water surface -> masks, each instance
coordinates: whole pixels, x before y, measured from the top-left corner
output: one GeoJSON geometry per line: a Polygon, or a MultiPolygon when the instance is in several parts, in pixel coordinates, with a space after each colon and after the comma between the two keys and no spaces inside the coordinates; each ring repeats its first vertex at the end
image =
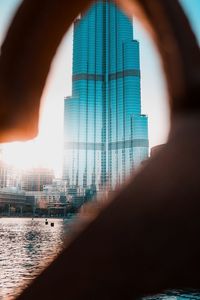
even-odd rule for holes
{"type": "Polygon", "coordinates": [[[0,299],[11,299],[16,296],[16,288],[18,288],[28,284],[44,267],[48,262],[50,260],[61,251],[63,245],[64,235],[67,229],[63,220],[56,219],[50,221],[54,223],[54,227],[51,227],[49,222],[47,226],[45,223],[45,219],[38,219],[4,218],[0,218],[0,299]]]}
{"type": "MultiPolygon", "coordinates": [[[[45,219],[8,218],[0,218],[0,300],[14,299],[21,288],[28,285],[32,279],[43,270],[44,266],[56,255],[61,251],[64,243],[64,237],[69,233],[70,229],[71,219],[67,220],[55,219],[47,220],[49,221],[48,225],[45,225],[45,219]],[[54,222],[54,227],[50,227],[50,222],[54,222]]],[[[173,300],[200,299],[200,293],[194,291],[190,292],[176,291],[171,291],[152,297],[143,298],[143,300],[173,300]]]]}

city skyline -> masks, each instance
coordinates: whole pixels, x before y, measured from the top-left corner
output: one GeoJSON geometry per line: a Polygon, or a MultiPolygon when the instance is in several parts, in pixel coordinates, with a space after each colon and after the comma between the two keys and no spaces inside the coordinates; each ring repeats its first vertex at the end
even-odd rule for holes
{"type": "MultiPolygon", "coordinates": [[[[57,170],[57,174],[61,174],[62,158],[62,132],[63,121],[62,117],[63,107],[63,97],[71,95],[71,66],[72,62],[70,57],[72,56],[72,27],[63,41],[54,60],[43,97],[43,103],[41,111],[40,131],[39,136],[35,140],[24,143],[13,143],[5,147],[6,151],[6,160],[19,165],[27,166],[31,162],[36,162],[33,164],[47,164],[57,170]]],[[[164,85],[163,74],[159,62],[158,56],[145,32],[139,26],[137,22],[134,22],[135,32],[136,39],[140,40],[141,51],[142,87],[142,104],[143,102],[142,112],[149,115],[149,134],[151,147],[157,144],[164,142],[166,138],[169,126],[165,84],[164,85]]],[[[2,42],[9,22],[16,7],[20,4],[21,0],[2,0],[0,3],[0,42],[2,42]]],[[[200,40],[200,22],[198,14],[200,7],[200,2],[197,0],[182,0],[181,2],[190,20],[199,40],[200,40]]]]}

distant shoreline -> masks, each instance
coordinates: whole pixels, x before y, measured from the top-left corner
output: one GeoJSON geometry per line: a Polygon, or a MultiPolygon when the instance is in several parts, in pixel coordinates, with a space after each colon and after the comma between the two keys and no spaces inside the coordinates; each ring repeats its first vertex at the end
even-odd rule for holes
{"type": "Polygon", "coordinates": [[[70,215],[62,216],[36,216],[35,217],[33,216],[8,216],[0,215],[0,219],[3,218],[1,219],[5,218],[12,219],[12,218],[14,219],[18,218],[21,219],[25,218],[23,219],[27,218],[25,219],[49,219],[47,220],[54,219],[72,219],[70,218],[75,217],[76,214],[68,214],[70,215]]]}

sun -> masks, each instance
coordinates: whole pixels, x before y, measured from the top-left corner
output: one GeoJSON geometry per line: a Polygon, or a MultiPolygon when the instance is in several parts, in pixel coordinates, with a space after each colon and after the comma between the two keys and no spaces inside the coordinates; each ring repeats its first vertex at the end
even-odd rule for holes
{"type": "Polygon", "coordinates": [[[43,159],[45,154],[41,152],[43,148],[41,146],[37,139],[27,142],[15,142],[3,145],[3,160],[7,163],[18,168],[28,168],[33,167],[42,163],[44,164],[46,163],[43,159]]]}

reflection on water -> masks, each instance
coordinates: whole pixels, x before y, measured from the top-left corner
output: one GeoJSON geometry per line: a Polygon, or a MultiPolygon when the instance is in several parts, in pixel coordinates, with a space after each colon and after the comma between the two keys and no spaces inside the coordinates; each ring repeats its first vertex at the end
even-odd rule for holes
{"type": "Polygon", "coordinates": [[[145,297],[145,298],[139,300],[141,300],[176,300],[195,300],[200,299],[200,292],[198,291],[193,290],[187,291],[178,290],[174,291],[166,291],[166,293],[161,294],[149,297],[145,297]]]}
{"type": "Polygon", "coordinates": [[[2,218],[0,220],[0,294],[0,299],[7,299],[7,297],[16,296],[16,288],[26,285],[40,272],[47,263],[50,260],[62,249],[64,237],[64,233],[66,232],[66,224],[61,220],[57,219],[52,221],[56,224],[52,228],[49,223],[47,226],[44,219],[36,219],[2,218]]]}
{"type": "MultiPolygon", "coordinates": [[[[51,220],[54,224],[54,227],[51,227],[49,222],[47,226],[44,219],[36,219],[2,218],[0,220],[0,296],[0,300],[8,299],[12,299],[16,297],[16,290],[27,285],[44,267],[63,247],[64,236],[65,236],[70,227],[71,220],[51,220]]],[[[169,300],[200,299],[200,293],[191,292],[189,293],[176,291],[170,292],[152,297],[143,298],[143,300],[159,300],[157,299],[169,300]]]]}

